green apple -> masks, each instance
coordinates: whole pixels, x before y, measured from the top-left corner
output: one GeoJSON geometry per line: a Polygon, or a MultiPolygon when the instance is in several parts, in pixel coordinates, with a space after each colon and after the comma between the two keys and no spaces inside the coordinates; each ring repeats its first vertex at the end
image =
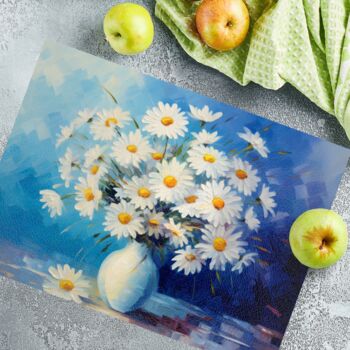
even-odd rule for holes
{"type": "Polygon", "coordinates": [[[292,251],[296,258],[303,264],[312,268],[324,268],[333,264],[341,258],[347,249],[348,237],[347,228],[346,224],[340,215],[331,210],[323,209],[313,209],[305,212],[296,219],[291,228],[289,238],[292,251]]]}
{"type": "Polygon", "coordinates": [[[131,3],[122,3],[112,7],[105,16],[103,25],[106,38],[113,49],[120,54],[129,55],[140,53],[148,48],[152,43],[154,35],[154,26],[149,12],[143,7],[139,5],[131,3]]]}

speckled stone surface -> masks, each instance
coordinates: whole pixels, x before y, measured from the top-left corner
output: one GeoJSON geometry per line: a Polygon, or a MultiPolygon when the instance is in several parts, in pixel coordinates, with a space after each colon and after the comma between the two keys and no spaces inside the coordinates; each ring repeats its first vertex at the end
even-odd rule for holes
{"type": "MultiPolygon", "coordinates": [[[[133,57],[122,57],[112,51],[104,39],[102,28],[103,15],[114,2],[108,1],[77,0],[65,1],[0,0],[0,152],[4,148],[32,74],[34,66],[44,40],[49,38],[118,63],[136,67],[143,72],[230,104],[308,133],[349,147],[350,143],[335,118],[323,112],[290,86],[285,87],[278,91],[270,91],[253,84],[246,87],[241,87],[216,71],[198,64],[184,53],[164,25],[155,19],[156,34],[153,45],[146,53],[133,57]]],[[[190,349],[186,345],[144,330],[140,328],[50,296],[17,282],[0,277],[0,350],[89,349],[153,349],[190,349]]],[[[350,252],[340,262],[327,270],[309,272],[304,284],[281,348],[285,349],[350,350],[350,252]]],[[[350,224],[350,167],[344,176],[333,206],[350,224]]],[[[143,4],[153,13],[154,1],[135,1],[143,4]]]]}

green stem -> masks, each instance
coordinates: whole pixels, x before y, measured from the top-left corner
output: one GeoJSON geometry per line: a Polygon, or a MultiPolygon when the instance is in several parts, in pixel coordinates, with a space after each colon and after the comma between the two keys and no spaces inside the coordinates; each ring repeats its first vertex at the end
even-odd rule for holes
{"type": "Polygon", "coordinates": [[[116,98],[114,96],[105,86],[101,85],[102,89],[106,92],[113,101],[114,103],[118,104],[118,102],[116,98]]]}
{"type": "Polygon", "coordinates": [[[216,277],[219,283],[221,284],[221,279],[219,271],[216,271],[216,277]]]}
{"type": "Polygon", "coordinates": [[[134,117],[132,117],[133,122],[136,128],[139,129],[140,129],[139,125],[134,117]]]}
{"type": "Polygon", "coordinates": [[[253,146],[249,143],[247,146],[242,149],[238,151],[232,150],[231,153],[233,153],[235,155],[239,155],[239,154],[253,150],[253,146]]]}
{"type": "Polygon", "coordinates": [[[117,185],[119,185],[117,181],[116,183],[116,179],[115,181],[108,173],[107,176],[108,180],[114,184],[115,186],[120,187],[117,185]]]}
{"type": "Polygon", "coordinates": [[[96,244],[100,244],[101,243],[107,239],[111,237],[111,236],[112,235],[109,234],[105,235],[105,236],[101,238],[96,241],[96,244]]]}
{"type": "Polygon", "coordinates": [[[64,200],[75,196],[75,193],[70,193],[72,194],[66,194],[62,196],[61,197],[62,200],[64,200]]]}
{"type": "Polygon", "coordinates": [[[212,295],[215,295],[215,291],[214,284],[213,284],[211,276],[210,277],[210,281],[211,291],[212,295]]]}
{"type": "Polygon", "coordinates": [[[170,138],[166,137],[166,141],[163,153],[163,158],[162,159],[166,158],[165,157],[166,152],[167,150],[169,139],[170,138]]]}
{"type": "Polygon", "coordinates": [[[121,133],[118,127],[115,127],[115,129],[119,136],[121,137],[121,133]]]}

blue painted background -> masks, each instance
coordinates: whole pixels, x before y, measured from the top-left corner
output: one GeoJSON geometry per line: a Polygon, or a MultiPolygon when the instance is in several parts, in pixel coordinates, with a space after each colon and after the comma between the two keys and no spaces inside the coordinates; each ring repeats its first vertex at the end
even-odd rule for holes
{"type": "MultiPolygon", "coordinates": [[[[73,201],[62,217],[52,220],[39,202],[39,191],[60,182],[56,162],[65,150],[55,148],[56,135],[61,125],[67,125],[76,115],[77,111],[86,108],[113,108],[114,104],[101,88],[102,84],[108,86],[115,95],[123,109],[128,110],[140,122],[145,111],[161,101],[178,104],[183,110],[188,111],[188,103],[201,107],[207,104],[211,110],[223,112],[224,118],[213,126],[223,138],[219,143],[221,149],[227,152],[234,146],[244,146],[245,142],[236,135],[246,126],[255,132],[269,126],[268,131],[261,133],[272,153],[268,159],[258,163],[259,175],[268,174],[262,179],[277,193],[276,200],[278,207],[277,219],[263,220],[258,236],[263,238],[263,242],[250,241],[250,250],[258,252],[263,262],[247,269],[240,275],[228,273],[222,274],[220,283],[214,273],[206,269],[195,278],[171,271],[169,262],[161,267],[159,291],[195,304],[206,310],[227,314],[255,324],[260,324],[284,332],[305,274],[305,269],[293,258],[287,241],[290,225],[299,214],[308,209],[318,207],[330,207],[350,153],[345,149],[199,95],[91,56],[72,49],[48,43],[44,48],[18,117],[11,137],[0,165],[0,240],[15,243],[18,247],[35,255],[62,263],[68,262],[92,275],[96,274],[101,262],[108,253],[125,245],[125,241],[114,240],[108,252],[101,254],[101,246],[96,246],[92,235],[102,229],[102,215],[95,216],[93,226],[72,209],[73,201]],[[210,278],[215,286],[215,297],[210,293],[210,278]],[[271,305],[279,311],[273,313],[266,305],[271,305]],[[279,155],[277,151],[287,151],[291,154],[279,155]],[[257,246],[264,247],[269,253],[259,250],[257,246]],[[73,223],[69,231],[60,233],[73,223]]],[[[192,120],[190,131],[200,130],[199,122],[192,120]]]]}

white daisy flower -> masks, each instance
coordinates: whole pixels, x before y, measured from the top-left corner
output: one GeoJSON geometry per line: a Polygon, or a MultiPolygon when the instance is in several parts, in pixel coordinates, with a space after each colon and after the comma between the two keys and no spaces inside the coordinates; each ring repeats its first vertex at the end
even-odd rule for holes
{"type": "Polygon", "coordinates": [[[107,213],[103,224],[105,227],[105,231],[109,231],[112,236],[116,236],[119,238],[125,237],[129,237],[136,238],[137,235],[141,235],[145,234],[145,229],[143,223],[143,219],[132,204],[123,200],[118,204],[113,203],[106,209],[107,213]]]}
{"type": "Polygon", "coordinates": [[[255,253],[248,253],[240,257],[240,259],[236,262],[231,271],[237,271],[239,275],[240,274],[242,273],[244,268],[249,266],[254,263],[255,263],[255,258],[259,255],[255,253]]]}
{"type": "Polygon", "coordinates": [[[164,236],[164,230],[165,230],[163,225],[165,221],[163,212],[147,211],[144,213],[144,217],[146,229],[148,236],[153,236],[157,239],[158,239],[163,236],[164,236]]]}
{"type": "Polygon", "coordinates": [[[80,177],[79,182],[75,187],[76,192],[77,190],[75,209],[79,211],[80,215],[84,217],[87,216],[92,221],[94,211],[98,209],[99,202],[102,197],[102,193],[98,187],[98,182],[94,178],[90,177],[86,178],[80,177]]]}
{"type": "Polygon", "coordinates": [[[181,247],[187,244],[188,242],[188,237],[187,237],[189,234],[186,230],[182,228],[180,223],[176,224],[172,218],[170,218],[168,223],[165,223],[164,226],[166,230],[167,235],[171,244],[176,248],[181,247]]]}
{"type": "Polygon", "coordinates": [[[78,112],[78,117],[76,118],[72,121],[72,125],[76,128],[80,128],[83,125],[87,123],[91,123],[93,119],[95,112],[94,110],[86,109],[78,112]]]}
{"type": "Polygon", "coordinates": [[[255,231],[257,231],[260,227],[260,222],[255,213],[253,207],[250,207],[246,212],[244,217],[244,221],[250,230],[255,231]]]}
{"type": "Polygon", "coordinates": [[[188,161],[191,168],[195,170],[196,175],[204,174],[208,177],[215,178],[225,175],[230,164],[229,163],[224,153],[215,149],[215,148],[208,146],[200,145],[194,148],[193,148],[188,151],[188,161]]]}
{"type": "Polygon", "coordinates": [[[95,146],[86,151],[84,157],[85,158],[84,165],[84,169],[83,171],[88,174],[88,176],[96,178],[97,180],[104,176],[108,172],[109,168],[106,162],[105,161],[104,148],[99,145],[95,145],[95,146]]]}
{"type": "Polygon", "coordinates": [[[83,170],[83,171],[88,177],[92,177],[96,179],[97,180],[101,179],[108,171],[108,169],[107,165],[100,162],[94,162],[96,163],[92,163],[89,167],[85,167],[83,170]]]}
{"type": "Polygon", "coordinates": [[[244,140],[248,142],[248,144],[258,152],[261,156],[265,158],[268,156],[269,150],[266,146],[265,144],[265,140],[262,139],[259,132],[252,133],[251,130],[246,127],[244,127],[244,129],[245,133],[238,133],[238,136],[244,140]]]}
{"type": "Polygon", "coordinates": [[[179,200],[184,197],[193,186],[193,177],[189,169],[186,168],[186,163],[179,163],[176,158],[174,158],[168,162],[169,161],[164,160],[160,163],[157,164],[157,172],[153,172],[149,174],[151,190],[155,192],[155,197],[163,201],[170,202],[175,202],[179,200]]]}
{"type": "Polygon", "coordinates": [[[239,217],[239,213],[242,209],[242,202],[240,197],[234,192],[233,192],[229,186],[225,186],[224,181],[217,182],[215,181],[209,181],[205,184],[201,184],[201,188],[198,192],[197,208],[203,219],[206,220],[215,226],[234,223],[235,221],[235,217],[239,217]]]}
{"type": "Polygon", "coordinates": [[[150,187],[149,179],[147,175],[140,177],[134,176],[124,187],[124,192],[127,197],[130,198],[131,203],[137,208],[144,209],[146,208],[153,209],[157,201],[154,194],[150,187]]]}
{"type": "Polygon", "coordinates": [[[246,251],[243,247],[247,245],[247,243],[239,240],[242,236],[242,232],[234,233],[234,225],[219,226],[215,227],[211,225],[207,225],[203,230],[202,243],[199,243],[195,246],[198,250],[202,259],[210,259],[209,269],[211,269],[224,271],[226,263],[231,263],[235,260],[238,260],[241,254],[242,254],[246,251]]]}
{"type": "Polygon", "coordinates": [[[274,199],[272,198],[276,196],[276,192],[272,191],[270,191],[269,187],[264,184],[263,185],[262,190],[260,195],[257,199],[258,204],[262,205],[264,217],[265,218],[267,217],[269,213],[273,215],[275,215],[274,209],[277,205],[274,199]]]}
{"type": "Polygon", "coordinates": [[[57,135],[57,138],[56,147],[58,147],[64,142],[69,139],[73,137],[74,133],[74,127],[72,124],[61,128],[60,134],[57,135]]]}
{"type": "Polygon", "coordinates": [[[209,131],[203,130],[198,133],[192,132],[192,137],[193,135],[194,139],[195,140],[191,141],[191,147],[194,147],[200,145],[209,145],[213,144],[219,140],[221,138],[216,131],[212,133],[207,132],[209,131]]]}
{"type": "Polygon", "coordinates": [[[148,110],[142,120],[145,125],[144,129],[151,134],[160,137],[165,136],[171,139],[176,139],[180,136],[183,137],[187,131],[187,127],[188,121],[183,113],[180,109],[177,104],[169,105],[168,103],[164,104],[159,101],[158,106],[148,110]]]}
{"type": "Polygon", "coordinates": [[[72,300],[77,303],[82,303],[81,297],[85,298],[89,297],[90,282],[82,276],[82,270],[76,271],[67,264],[63,266],[59,265],[58,264],[56,268],[52,266],[49,269],[50,276],[47,277],[43,284],[43,289],[48,293],[66,300],[72,300]]]}
{"type": "Polygon", "coordinates": [[[97,113],[97,117],[92,123],[90,129],[93,136],[94,140],[108,141],[113,139],[115,135],[115,127],[122,128],[126,125],[132,120],[128,111],[124,111],[119,107],[118,107],[112,110],[105,110],[97,113]]]}
{"type": "Polygon", "coordinates": [[[165,142],[161,142],[159,141],[153,144],[152,145],[151,159],[155,162],[159,162],[164,159],[165,142]]]}
{"type": "Polygon", "coordinates": [[[192,188],[193,189],[189,190],[188,194],[181,199],[181,200],[177,202],[175,208],[174,206],[174,210],[176,210],[180,213],[182,218],[191,217],[195,217],[199,218],[200,216],[198,212],[198,208],[196,206],[198,198],[197,193],[198,189],[192,188]]]}
{"type": "Polygon", "coordinates": [[[171,266],[174,271],[176,268],[178,272],[184,271],[185,276],[186,275],[198,273],[201,271],[204,261],[200,257],[197,252],[197,250],[189,246],[185,246],[187,248],[174,251],[176,255],[171,260],[175,262],[171,266]]]}
{"type": "Polygon", "coordinates": [[[40,202],[44,203],[42,207],[43,209],[48,208],[49,213],[51,218],[52,218],[56,216],[61,216],[62,214],[63,203],[60,195],[56,192],[52,190],[46,189],[47,190],[42,190],[39,192],[41,196],[40,202]]]}
{"type": "Polygon", "coordinates": [[[104,153],[104,148],[99,145],[95,145],[95,146],[86,151],[85,155],[84,156],[85,159],[84,164],[85,167],[89,167],[94,163],[103,161],[105,156],[104,153]]]}
{"type": "Polygon", "coordinates": [[[229,179],[229,184],[242,193],[246,196],[248,196],[255,192],[260,181],[260,179],[257,175],[257,170],[252,167],[250,163],[239,158],[235,157],[231,160],[233,161],[232,167],[229,171],[228,175],[229,179]]]}
{"type": "Polygon", "coordinates": [[[139,168],[141,161],[146,161],[149,157],[152,151],[147,139],[142,137],[140,130],[136,130],[135,132],[131,132],[127,135],[123,133],[117,142],[116,140],[113,144],[112,152],[111,156],[115,159],[117,163],[121,164],[123,166],[133,166],[139,168]]]}
{"type": "Polygon", "coordinates": [[[222,112],[219,112],[215,113],[209,110],[209,108],[206,104],[202,110],[191,105],[190,106],[191,116],[195,119],[199,120],[203,122],[212,122],[222,117],[222,112]]]}
{"type": "Polygon", "coordinates": [[[74,178],[72,174],[73,171],[75,167],[79,167],[78,161],[76,157],[74,155],[70,148],[68,148],[63,156],[64,157],[59,158],[59,171],[61,179],[65,181],[65,187],[69,188],[71,182],[74,178]]]}

